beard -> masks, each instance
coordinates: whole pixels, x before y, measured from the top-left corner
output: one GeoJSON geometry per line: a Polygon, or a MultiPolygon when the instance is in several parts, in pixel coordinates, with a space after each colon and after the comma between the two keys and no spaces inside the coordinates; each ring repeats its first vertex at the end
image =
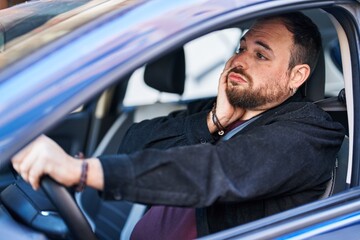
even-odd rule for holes
{"type": "Polygon", "coordinates": [[[254,89],[253,84],[253,79],[240,68],[235,67],[229,71],[228,75],[232,72],[243,75],[247,81],[248,88],[244,88],[241,84],[234,82],[230,82],[228,76],[227,77],[228,85],[227,83],[226,94],[230,104],[235,107],[246,109],[255,109],[261,106],[272,103],[277,102],[284,98],[287,98],[289,92],[287,91],[277,83],[277,79],[271,79],[267,81],[267,83],[256,89],[254,89]]]}

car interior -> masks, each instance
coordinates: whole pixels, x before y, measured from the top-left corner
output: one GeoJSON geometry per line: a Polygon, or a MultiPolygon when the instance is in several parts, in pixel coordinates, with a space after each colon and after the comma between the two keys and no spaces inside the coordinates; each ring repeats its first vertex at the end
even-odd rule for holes
{"type": "MultiPolygon", "coordinates": [[[[74,155],[82,151],[87,156],[98,156],[102,154],[115,154],[126,131],[132,123],[158,116],[165,115],[173,111],[186,108],[188,102],[215,96],[218,76],[226,60],[237,47],[239,37],[234,42],[234,36],[238,37],[248,28],[251,21],[231,26],[233,32],[227,36],[222,34],[230,29],[218,30],[207,35],[213,37],[218,34],[222,44],[226,45],[227,50],[219,60],[217,55],[208,62],[205,73],[212,72],[206,78],[208,82],[201,82],[204,77],[201,73],[197,73],[200,79],[193,78],[191,84],[189,78],[195,74],[189,70],[193,64],[188,63],[196,57],[191,50],[190,44],[196,44],[196,39],[160,57],[123,77],[113,86],[75,110],[50,130],[46,134],[60,144],[69,154],[74,155]],[[214,87],[209,92],[197,97],[187,93],[205,85],[210,85],[214,87]],[[140,104],[136,103],[137,99],[152,94],[156,97],[149,102],[140,104]],[[139,92],[132,83],[140,81],[147,85],[144,92],[139,92]],[[232,38],[230,43],[225,37],[232,38]]],[[[305,96],[327,112],[336,120],[343,124],[348,132],[348,124],[341,59],[338,40],[336,31],[329,17],[320,10],[316,9],[305,11],[319,26],[322,33],[323,43],[323,53],[318,62],[317,67],[305,85],[300,90],[305,96]]],[[[51,238],[67,238],[70,230],[56,212],[56,209],[42,191],[36,192],[10,169],[2,169],[0,173],[0,200],[6,208],[15,218],[34,229],[44,233],[51,238]],[[8,184],[15,181],[15,184],[8,184]],[[35,213],[38,217],[34,218],[35,213]]],[[[93,189],[87,188],[82,193],[75,193],[71,188],[67,189],[74,197],[96,235],[100,239],[128,239],[136,221],[143,215],[148,206],[122,201],[103,201],[98,192],[93,189]]],[[[346,138],[338,155],[331,180],[329,180],[327,189],[322,198],[331,196],[348,188],[347,177],[349,140],[346,138]]],[[[200,44],[205,54],[210,52],[218,46],[200,44]]],[[[201,64],[202,58],[196,60],[201,64]]],[[[202,40],[206,40],[206,36],[202,36],[202,40]]]]}

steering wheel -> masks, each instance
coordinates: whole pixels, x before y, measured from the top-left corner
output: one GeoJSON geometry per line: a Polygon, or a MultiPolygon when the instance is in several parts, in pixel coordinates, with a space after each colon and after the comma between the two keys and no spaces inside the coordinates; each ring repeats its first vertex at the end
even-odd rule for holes
{"type": "Polygon", "coordinates": [[[58,211],[60,216],[61,216],[68,227],[70,232],[74,239],[78,239],[95,240],[97,239],[85,217],[75,202],[73,198],[66,189],[66,188],[53,180],[50,177],[46,176],[41,179],[41,186],[43,190],[49,199],[58,211]]]}

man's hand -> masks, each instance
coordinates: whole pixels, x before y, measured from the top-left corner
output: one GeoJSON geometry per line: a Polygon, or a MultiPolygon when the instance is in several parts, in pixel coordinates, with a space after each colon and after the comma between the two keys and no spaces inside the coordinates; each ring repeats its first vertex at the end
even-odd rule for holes
{"type": "MultiPolygon", "coordinates": [[[[227,62],[222,73],[221,72],[218,88],[218,92],[216,106],[216,114],[222,126],[226,127],[235,121],[241,118],[245,112],[245,110],[241,108],[237,108],[231,105],[228,100],[226,93],[227,84],[227,75],[231,69],[231,65],[236,55],[233,55],[227,62]]],[[[212,123],[212,112],[210,112],[207,121],[208,127],[211,133],[215,132],[217,130],[216,126],[212,123]]]]}
{"type": "MultiPolygon", "coordinates": [[[[30,183],[35,190],[39,188],[40,178],[44,175],[48,175],[58,182],[66,186],[72,186],[79,183],[82,169],[82,161],[74,158],[66,153],[61,147],[48,137],[42,135],[35,140],[23,149],[12,158],[12,163],[14,168],[22,177],[26,181],[30,183]]],[[[94,158],[95,159],[87,159],[89,164],[87,184],[95,187],[99,189],[103,188],[103,175],[101,165],[98,159],[94,158]],[[95,178],[97,181],[94,183],[90,182],[95,178]]]]}

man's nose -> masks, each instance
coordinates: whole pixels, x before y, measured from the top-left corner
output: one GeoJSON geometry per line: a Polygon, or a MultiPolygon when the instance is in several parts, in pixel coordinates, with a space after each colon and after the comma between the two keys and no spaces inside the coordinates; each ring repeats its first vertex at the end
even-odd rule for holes
{"type": "Polygon", "coordinates": [[[232,63],[233,67],[239,67],[243,69],[247,69],[249,66],[249,57],[247,52],[245,50],[244,52],[238,53],[235,56],[232,63]]]}

